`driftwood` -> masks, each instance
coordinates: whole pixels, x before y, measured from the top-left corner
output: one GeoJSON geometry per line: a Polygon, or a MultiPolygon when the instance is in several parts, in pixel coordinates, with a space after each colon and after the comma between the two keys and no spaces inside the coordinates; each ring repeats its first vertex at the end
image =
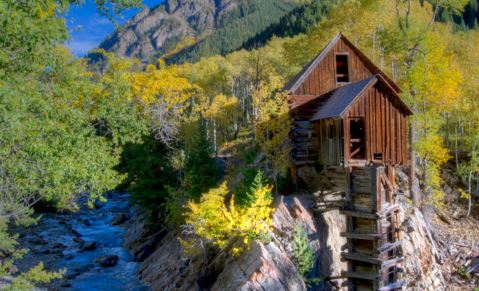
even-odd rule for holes
{"type": "Polygon", "coordinates": [[[441,220],[442,221],[449,225],[453,225],[453,222],[444,211],[440,210],[438,210],[438,215],[441,220]]]}

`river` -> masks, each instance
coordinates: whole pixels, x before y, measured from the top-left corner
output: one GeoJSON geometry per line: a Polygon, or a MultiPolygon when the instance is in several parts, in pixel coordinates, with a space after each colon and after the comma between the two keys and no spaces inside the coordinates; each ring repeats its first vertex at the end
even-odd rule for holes
{"type": "MultiPolygon", "coordinates": [[[[61,279],[39,286],[40,290],[109,291],[115,290],[122,291],[145,291],[150,289],[141,280],[139,274],[139,262],[134,262],[128,250],[123,248],[123,237],[126,232],[120,225],[130,216],[129,196],[125,193],[113,192],[108,194],[108,201],[104,203],[97,203],[94,209],[84,207],[79,211],[72,213],[36,213],[42,217],[37,224],[26,228],[20,226],[12,231],[20,234],[19,241],[21,247],[30,249],[29,253],[19,260],[15,264],[21,271],[25,271],[43,261],[47,270],[55,271],[63,268],[67,269],[66,275],[61,279]]],[[[81,199],[76,202],[81,205],[85,205],[86,199],[81,199]]]]}

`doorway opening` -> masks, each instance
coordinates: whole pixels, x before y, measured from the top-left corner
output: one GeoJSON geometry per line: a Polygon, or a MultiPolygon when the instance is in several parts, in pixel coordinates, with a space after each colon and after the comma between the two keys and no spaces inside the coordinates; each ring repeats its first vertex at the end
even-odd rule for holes
{"type": "Polygon", "coordinates": [[[356,159],[361,160],[365,159],[365,129],[364,118],[353,118],[348,121],[350,122],[349,126],[350,130],[350,159],[356,159]]]}

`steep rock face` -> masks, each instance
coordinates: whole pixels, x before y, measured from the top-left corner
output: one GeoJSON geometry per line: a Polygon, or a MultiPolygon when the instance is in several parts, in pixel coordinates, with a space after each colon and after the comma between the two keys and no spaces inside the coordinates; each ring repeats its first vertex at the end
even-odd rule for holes
{"type": "Polygon", "coordinates": [[[215,22],[215,18],[236,7],[236,2],[229,0],[221,0],[216,2],[212,0],[167,0],[166,2],[151,9],[146,8],[124,24],[121,30],[115,32],[107,37],[99,47],[114,52],[120,56],[143,59],[148,61],[150,56],[161,47],[163,47],[166,41],[175,37],[183,38],[187,35],[195,35],[198,31],[202,31],[208,27],[214,27],[215,22]]]}
{"type": "Polygon", "coordinates": [[[445,290],[444,279],[439,267],[438,260],[440,256],[434,240],[431,231],[422,214],[418,209],[408,204],[406,200],[401,205],[403,214],[406,213],[401,229],[401,235],[403,243],[402,247],[402,251],[404,255],[404,259],[403,266],[405,270],[404,279],[407,290],[413,289],[420,290],[445,290]]]}
{"type": "MultiPolygon", "coordinates": [[[[125,23],[122,28],[109,35],[100,45],[100,47],[121,57],[137,58],[146,63],[165,55],[165,60],[170,63],[189,61],[197,61],[200,57],[226,53],[240,48],[246,41],[265,29],[295,7],[295,2],[288,0],[167,0],[153,8],[146,8],[125,23]],[[188,36],[194,38],[193,45],[190,38],[188,44],[180,50],[171,53],[177,45],[188,36]],[[166,57],[166,53],[172,54],[166,57]]],[[[94,61],[98,57],[94,54],[89,56],[94,61]]]]}
{"type": "MultiPolygon", "coordinates": [[[[294,262],[293,248],[291,244],[296,225],[300,225],[303,232],[310,239],[310,247],[315,253],[318,259],[321,254],[321,236],[317,222],[304,206],[311,202],[311,195],[289,196],[276,203],[276,210],[273,216],[273,230],[270,234],[272,238],[271,242],[264,244],[258,241],[254,241],[248,250],[241,240],[232,241],[229,245],[219,252],[212,249],[206,249],[201,255],[193,257],[184,253],[178,238],[187,239],[180,233],[172,232],[160,238],[152,253],[141,265],[141,273],[143,281],[151,286],[151,290],[269,290],[273,291],[290,290],[307,290],[304,282],[298,272],[294,262]],[[237,257],[233,256],[233,247],[242,247],[246,249],[237,257]]],[[[129,230],[125,237],[125,246],[129,247],[134,256],[159,235],[149,233],[144,223],[140,222],[142,214],[135,214],[126,225],[129,230]]],[[[317,276],[322,272],[319,259],[314,271],[317,276]]],[[[324,289],[322,284],[319,290],[324,289]]]]}

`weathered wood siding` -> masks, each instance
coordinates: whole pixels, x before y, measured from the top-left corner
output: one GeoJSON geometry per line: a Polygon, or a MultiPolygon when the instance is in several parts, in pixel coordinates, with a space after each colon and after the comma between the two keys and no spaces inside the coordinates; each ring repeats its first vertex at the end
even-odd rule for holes
{"type": "MultiPolygon", "coordinates": [[[[348,145],[350,135],[349,118],[364,118],[365,124],[365,134],[366,160],[369,162],[374,161],[394,165],[399,164],[406,165],[408,161],[406,112],[399,102],[381,82],[378,82],[359,97],[352,105],[347,113],[344,117],[344,144],[348,145]],[[383,155],[381,159],[375,159],[375,154],[383,155]]],[[[344,151],[345,161],[349,163],[349,146],[344,146],[344,151]]]]}
{"type": "Polygon", "coordinates": [[[335,74],[336,69],[335,60],[335,55],[338,53],[348,53],[349,73],[349,82],[352,83],[363,80],[377,73],[374,68],[368,66],[369,60],[364,59],[357,55],[351,47],[347,45],[343,39],[339,39],[333,47],[298,88],[295,92],[289,92],[295,95],[322,95],[337,88],[335,74]]]}
{"type": "Polygon", "coordinates": [[[328,118],[317,121],[316,126],[317,133],[319,145],[318,156],[319,165],[339,166],[343,160],[343,120],[337,119],[328,118]]]}

